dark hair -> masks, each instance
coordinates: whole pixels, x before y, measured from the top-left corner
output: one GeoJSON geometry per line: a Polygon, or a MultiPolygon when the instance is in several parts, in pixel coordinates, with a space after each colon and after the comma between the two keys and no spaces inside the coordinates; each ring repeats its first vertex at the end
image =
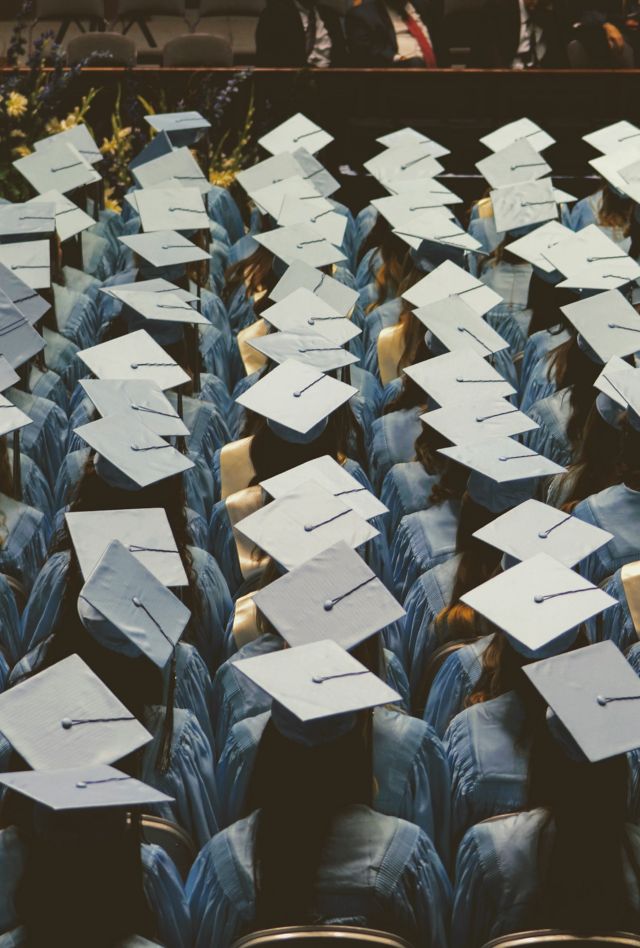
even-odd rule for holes
{"type": "MultiPolygon", "coordinates": [[[[272,289],[275,284],[275,277],[273,271],[274,258],[272,253],[263,246],[259,246],[252,254],[227,268],[225,275],[224,287],[222,291],[222,298],[225,303],[229,302],[235,293],[241,286],[245,286],[247,297],[251,297],[262,288],[272,289]]],[[[254,303],[254,310],[258,313],[268,302],[265,295],[264,299],[254,303]]]]}
{"type": "Polygon", "coordinates": [[[565,473],[559,476],[562,509],[569,512],[582,500],[621,481],[620,461],[621,432],[603,420],[594,402],[589,411],[575,457],[565,473]]]}
{"type": "Polygon", "coordinates": [[[640,433],[633,429],[625,418],[622,425],[620,459],[620,476],[623,483],[632,490],[640,491],[640,433]]]}
{"type": "MultiPolygon", "coordinates": [[[[431,358],[432,354],[425,342],[423,328],[415,316],[411,315],[411,322],[407,325],[405,347],[399,365],[400,372],[406,366],[415,364],[431,358]]],[[[427,397],[425,391],[405,373],[401,373],[401,383],[398,395],[384,406],[382,414],[386,414],[427,405],[427,397]]]]}
{"type": "Polygon", "coordinates": [[[368,251],[374,249],[378,249],[381,259],[381,266],[375,271],[370,267],[371,281],[376,284],[377,292],[373,301],[366,309],[367,313],[388,299],[396,296],[402,283],[406,276],[407,268],[414,266],[407,245],[401,238],[394,234],[385,218],[379,214],[376,222],[359,249],[358,262],[361,262],[368,251]]]}
{"type": "Polygon", "coordinates": [[[577,300],[576,294],[570,290],[558,287],[548,282],[533,272],[529,285],[528,300],[528,307],[532,312],[531,318],[528,329],[528,334],[532,335],[541,330],[552,330],[555,326],[558,333],[565,326],[567,322],[560,308],[577,300]]]}
{"type": "Polygon", "coordinates": [[[26,928],[28,948],[49,948],[53,945],[63,945],[67,948],[111,948],[122,939],[138,934],[153,938],[155,934],[155,923],[144,893],[140,825],[138,816],[120,809],[92,810],[63,813],[34,813],[33,803],[8,793],[3,806],[2,825],[16,825],[27,850],[25,872],[17,887],[16,908],[19,920],[26,928]]]}
{"type": "Polygon", "coordinates": [[[553,378],[558,391],[565,388],[570,388],[570,400],[571,410],[566,429],[567,436],[573,449],[578,449],[581,443],[587,418],[594,403],[597,392],[594,387],[594,383],[601,371],[602,366],[594,361],[580,349],[576,334],[550,352],[547,356],[548,365],[547,374],[549,379],[553,378]]]}

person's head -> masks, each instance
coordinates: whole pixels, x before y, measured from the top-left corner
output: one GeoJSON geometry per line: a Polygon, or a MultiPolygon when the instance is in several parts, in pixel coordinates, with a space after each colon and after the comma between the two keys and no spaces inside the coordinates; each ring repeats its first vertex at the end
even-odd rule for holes
{"type": "Polygon", "coordinates": [[[581,443],[587,418],[594,403],[597,392],[593,384],[602,370],[602,363],[596,360],[595,354],[590,350],[586,350],[578,335],[573,334],[569,339],[552,350],[548,355],[548,377],[554,380],[557,390],[571,388],[570,399],[571,409],[566,428],[567,435],[573,449],[577,450],[581,443]]]}
{"type": "Polygon", "coordinates": [[[529,284],[528,301],[528,307],[532,313],[528,331],[529,336],[541,330],[565,326],[566,320],[560,308],[576,301],[576,294],[567,289],[557,287],[534,271],[529,284]]]}
{"type": "Polygon", "coordinates": [[[581,437],[579,441],[573,462],[568,466],[567,471],[558,477],[563,509],[570,511],[583,499],[619,482],[621,478],[620,465],[621,430],[603,420],[595,402],[588,413],[581,437]]]}
{"type": "Polygon", "coordinates": [[[381,304],[388,298],[396,296],[409,268],[413,266],[407,245],[401,238],[394,234],[389,224],[382,215],[378,215],[376,222],[368,235],[362,243],[359,253],[360,262],[370,250],[377,250],[380,257],[380,265],[375,269],[370,267],[371,282],[375,283],[377,291],[374,299],[368,308],[370,310],[381,304]]]}
{"type": "MultiPolygon", "coordinates": [[[[225,276],[225,282],[222,296],[225,302],[229,301],[241,286],[245,286],[247,298],[251,298],[265,289],[272,289],[276,282],[273,267],[274,259],[273,254],[260,244],[249,256],[228,267],[225,276]]],[[[269,303],[265,294],[254,301],[254,309],[258,312],[269,303]]]]}

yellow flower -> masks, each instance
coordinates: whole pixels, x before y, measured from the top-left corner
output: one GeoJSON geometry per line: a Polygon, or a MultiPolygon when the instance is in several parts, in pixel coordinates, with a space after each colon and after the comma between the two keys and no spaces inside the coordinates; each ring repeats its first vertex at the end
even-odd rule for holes
{"type": "Polygon", "coordinates": [[[102,144],[100,147],[100,151],[104,154],[115,154],[117,147],[117,141],[115,137],[111,139],[104,139],[102,144]]]}
{"type": "Polygon", "coordinates": [[[109,187],[105,189],[105,209],[118,213],[120,213],[121,209],[121,205],[113,196],[114,192],[114,188],[109,187]]]}
{"type": "Polygon", "coordinates": [[[18,158],[26,157],[32,153],[30,148],[24,145],[17,147],[13,149],[13,155],[18,158]]]}
{"type": "Polygon", "coordinates": [[[125,139],[131,135],[132,131],[132,127],[127,127],[120,129],[117,133],[117,138],[120,142],[125,139]]]}
{"type": "Polygon", "coordinates": [[[10,131],[10,137],[15,138],[22,138],[22,139],[26,138],[26,134],[23,130],[18,128],[15,128],[10,131]]]}
{"type": "Polygon", "coordinates": [[[28,99],[21,94],[13,91],[8,96],[6,109],[7,113],[10,117],[20,117],[26,113],[28,106],[28,99]]]}

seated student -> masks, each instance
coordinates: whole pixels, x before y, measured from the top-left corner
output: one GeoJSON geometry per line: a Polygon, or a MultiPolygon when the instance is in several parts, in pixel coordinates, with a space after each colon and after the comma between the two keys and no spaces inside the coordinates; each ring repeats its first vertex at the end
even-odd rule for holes
{"type": "Polygon", "coordinates": [[[100,765],[65,771],[67,777],[36,770],[4,776],[9,786],[0,810],[0,866],[4,883],[0,916],[4,933],[0,935],[0,946],[38,948],[56,944],[77,948],[91,944],[97,948],[111,948],[122,940],[129,947],[157,944],[146,939],[144,935],[176,948],[190,948],[190,918],[182,883],[172,862],[162,848],[142,842],[140,809],[155,803],[164,796],[111,767],[100,765]],[[87,788],[93,782],[105,784],[92,804],[78,787],[80,777],[87,788]],[[57,811],[60,798],[74,808],[57,811]]]}
{"type": "Polygon", "coordinates": [[[215,944],[227,948],[244,932],[282,925],[336,922],[369,926],[393,932],[437,948],[445,948],[450,891],[446,873],[429,838],[416,826],[373,811],[372,745],[364,730],[364,709],[397,698],[383,683],[334,643],[327,641],[286,650],[245,663],[246,673],[258,679],[275,699],[270,718],[259,743],[248,796],[248,807],[255,812],[220,833],[203,848],[190,873],[186,888],[194,927],[194,948],[215,944]],[[354,679],[349,680],[352,713],[335,713],[342,704],[341,687],[314,697],[313,718],[304,724],[293,711],[300,708],[297,695],[305,702],[311,676],[345,674],[349,671],[367,675],[357,695],[353,695],[354,679]],[[288,680],[287,697],[279,685],[288,680]]]}
{"type": "Polygon", "coordinates": [[[636,933],[640,928],[639,871],[640,841],[637,827],[628,822],[629,765],[624,753],[640,746],[637,719],[624,703],[606,704],[598,697],[619,694],[628,685],[636,692],[638,683],[619,651],[607,642],[531,665],[528,673],[544,709],[533,736],[529,765],[529,790],[524,812],[477,825],[468,831],[458,851],[452,937],[454,948],[477,948],[491,939],[511,932],[544,928],[568,930],[587,935],[624,930],[636,933]],[[545,703],[552,703],[555,714],[550,710],[544,715],[545,703]]]}
{"type": "Polygon", "coordinates": [[[626,43],[624,35],[615,23],[610,22],[605,12],[592,9],[582,13],[579,20],[574,23],[567,52],[570,68],[601,69],[634,68],[634,49],[626,43]]]}
{"type": "Polygon", "coordinates": [[[350,6],[346,19],[346,26],[351,62],[362,67],[404,67],[433,68],[447,66],[447,51],[441,41],[443,6],[438,0],[418,0],[414,3],[409,3],[404,0],[363,0],[350,6]]]}
{"type": "Polygon", "coordinates": [[[547,366],[545,358],[550,351],[569,339],[569,332],[566,325],[566,321],[560,307],[575,300],[575,296],[570,292],[555,286],[560,277],[557,270],[550,282],[549,275],[534,267],[530,282],[527,304],[531,312],[527,338],[524,344],[522,360],[520,366],[518,387],[520,398],[520,406],[523,411],[539,397],[538,389],[528,392],[529,380],[533,374],[541,376],[540,383],[544,384],[547,366]]]}
{"type": "Polygon", "coordinates": [[[256,32],[256,61],[259,66],[280,67],[306,67],[323,68],[348,65],[345,40],[340,17],[329,5],[319,4],[312,0],[268,0],[259,20],[256,32]]]}
{"type": "Polygon", "coordinates": [[[627,244],[632,228],[635,203],[626,195],[605,181],[599,189],[592,194],[576,202],[571,212],[570,225],[574,231],[579,231],[591,224],[597,224],[610,239],[623,246],[627,244]]]}
{"type": "Polygon", "coordinates": [[[562,7],[550,0],[488,0],[479,14],[475,24],[472,63],[476,66],[488,68],[519,69],[540,68],[562,68],[566,62],[567,25],[562,7]]]}

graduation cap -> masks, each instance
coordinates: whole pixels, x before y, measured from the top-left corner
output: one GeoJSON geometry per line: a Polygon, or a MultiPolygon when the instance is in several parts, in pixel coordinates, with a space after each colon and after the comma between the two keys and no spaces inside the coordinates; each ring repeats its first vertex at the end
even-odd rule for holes
{"type": "Polygon", "coordinates": [[[0,349],[3,356],[13,369],[17,369],[45,347],[45,341],[22,316],[20,312],[9,299],[0,297],[0,349]]]}
{"type": "Polygon", "coordinates": [[[78,655],[74,654],[0,694],[0,731],[18,754],[35,770],[53,770],[57,768],[72,768],[102,763],[109,764],[124,758],[152,740],[152,736],[78,655]]]}
{"type": "Polygon", "coordinates": [[[521,183],[499,188],[490,192],[496,229],[502,233],[517,231],[534,227],[538,224],[557,218],[558,211],[553,187],[550,179],[543,179],[538,181],[521,183]]]}
{"type": "Polygon", "coordinates": [[[257,592],[253,598],[254,603],[289,645],[295,647],[323,640],[332,640],[348,651],[370,636],[403,617],[405,611],[361,557],[342,540],[257,592]]]}
{"type": "Polygon", "coordinates": [[[543,552],[569,568],[574,566],[611,540],[613,535],[576,517],[534,499],[530,499],[503,514],[474,533],[474,537],[500,550],[519,561],[523,561],[543,552]]]}
{"type": "Polygon", "coordinates": [[[548,164],[530,143],[527,139],[519,139],[502,149],[476,163],[476,168],[493,188],[499,188],[518,183],[530,182],[543,177],[551,172],[551,168],[548,164]]]}
{"type": "Polygon", "coordinates": [[[405,373],[436,402],[443,407],[453,404],[473,403],[488,396],[507,397],[515,393],[514,389],[486,360],[468,348],[445,354],[405,368],[405,373]]]}
{"type": "Polygon", "coordinates": [[[283,153],[260,162],[247,169],[240,171],[237,175],[237,181],[249,195],[257,190],[293,177],[304,177],[304,172],[301,165],[293,155],[288,153],[283,153]]]}
{"type": "Polygon", "coordinates": [[[357,393],[357,389],[296,360],[290,358],[254,384],[236,400],[238,404],[267,418],[274,431],[285,440],[301,441],[314,440],[319,435],[318,426],[324,427],[329,416],[357,393]]]}
{"type": "Polygon", "coordinates": [[[329,197],[341,188],[340,184],[321,163],[316,157],[303,148],[299,148],[292,152],[293,157],[300,167],[303,179],[312,183],[317,192],[325,197],[329,197]]]}
{"type": "Polygon", "coordinates": [[[451,296],[463,297],[468,306],[481,316],[502,302],[502,298],[491,288],[451,261],[445,261],[403,293],[402,298],[416,307],[424,307],[451,296]]]}
{"type": "Polygon", "coordinates": [[[303,223],[284,227],[280,227],[267,232],[255,235],[255,240],[289,266],[294,260],[301,260],[314,267],[320,267],[345,261],[345,255],[332,244],[310,223],[303,223]]]}
{"type": "Polygon", "coordinates": [[[300,260],[294,259],[269,295],[269,299],[279,303],[298,289],[305,289],[324,302],[338,315],[348,317],[352,311],[358,299],[357,290],[347,286],[325,273],[300,260]]]}
{"type": "Polygon", "coordinates": [[[100,292],[104,293],[114,298],[119,299],[122,292],[126,293],[133,292],[150,292],[158,294],[170,293],[177,297],[184,302],[194,302],[198,299],[197,295],[174,284],[162,277],[139,281],[101,288],[100,292]]]}
{"type": "Polygon", "coordinates": [[[166,132],[158,132],[148,143],[132,160],[128,166],[135,179],[135,170],[140,166],[159,157],[170,153],[173,149],[172,142],[166,132]]]}
{"type": "Polygon", "coordinates": [[[278,155],[283,152],[291,152],[298,148],[302,147],[311,154],[315,154],[333,141],[333,137],[316,124],[301,113],[297,113],[258,140],[259,144],[267,151],[273,155],[278,155]]]}
{"type": "Polygon", "coordinates": [[[5,297],[12,303],[27,322],[33,326],[50,308],[50,304],[15,272],[9,267],[0,262],[0,298],[5,297]]]}
{"type": "Polygon", "coordinates": [[[359,514],[363,518],[368,520],[388,512],[387,507],[340,464],[328,455],[323,455],[260,482],[260,486],[274,499],[278,499],[286,495],[299,486],[311,481],[318,484],[359,514]]]}
{"type": "Polygon", "coordinates": [[[608,360],[601,372],[594,382],[594,386],[600,393],[605,395],[614,402],[625,411],[629,403],[623,393],[621,382],[617,377],[620,373],[634,373],[635,367],[618,356],[614,356],[608,360]]]}
{"type": "Polygon", "coordinates": [[[610,378],[609,385],[615,388],[615,394],[621,396],[613,400],[619,405],[622,399],[627,401],[627,420],[633,429],[640,432],[640,369],[628,366],[625,370],[619,371],[610,378]]]}
{"type": "Polygon", "coordinates": [[[202,193],[206,193],[211,190],[211,186],[188,147],[182,147],[137,166],[133,173],[135,180],[142,189],[170,181],[177,186],[189,188],[197,188],[202,193]]]}
{"type": "Polygon", "coordinates": [[[163,437],[188,436],[190,432],[157,383],[149,379],[82,379],[80,384],[102,417],[107,417],[114,414],[130,414],[158,435],[163,437]]]}
{"type": "Polygon", "coordinates": [[[306,198],[299,198],[292,194],[287,194],[284,199],[278,218],[278,225],[287,226],[303,223],[307,223],[313,226],[318,233],[335,246],[341,246],[344,240],[347,224],[347,218],[345,214],[338,213],[332,203],[322,196],[306,198]]]}
{"type": "Polygon", "coordinates": [[[311,746],[327,742],[350,730],[355,724],[354,713],[361,710],[400,701],[399,695],[335,642],[326,640],[237,661],[233,667],[250,679],[273,699],[272,719],[279,731],[288,738],[311,746]],[[325,725],[317,729],[314,724],[325,725]]]}
{"type": "Polygon", "coordinates": [[[638,154],[635,160],[621,169],[620,176],[624,184],[623,191],[637,203],[640,195],[640,147],[639,145],[638,154]]]}
{"type": "Polygon", "coordinates": [[[539,553],[487,581],[461,597],[462,601],[506,633],[514,649],[528,658],[542,658],[565,651],[575,639],[580,624],[615,604],[615,600],[586,579],[545,553],[539,553]]]}
{"type": "Polygon", "coordinates": [[[187,146],[195,143],[205,130],[211,128],[211,123],[197,111],[183,111],[185,112],[155,114],[145,116],[145,121],[157,132],[166,134],[170,141],[176,146],[187,146]]]}
{"type": "Polygon", "coordinates": [[[413,196],[415,205],[423,207],[419,209],[428,209],[432,207],[464,203],[462,199],[441,182],[427,178],[414,180],[410,179],[396,179],[384,185],[390,196],[397,196],[409,194],[413,196]]]}
{"type": "Polygon", "coordinates": [[[38,235],[52,235],[55,231],[55,206],[51,202],[47,202],[40,198],[37,202],[30,205],[26,203],[10,204],[0,204],[0,238],[17,238],[38,235]]]}
{"type": "Polygon", "coordinates": [[[461,253],[468,251],[484,253],[481,243],[465,231],[439,209],[423,211],[418,214],[409,214],[404,222],[398,223],[393,229],[394,234],[400,237],[410,246],[414,249],[420,249],[421,253],[433,254],[437,257],[442,248],[452,248],[461,253]]]}
{"type": "Polygon", "coordinates": [[[625,252],[623,248],[613,241],[596,225],[589,225],[546,251],[545,256],[552,267],[568,278],[558,285],[565,287],[583,289],[614,289],[640,277],[640,266],[625,252]]]}
{"type": "Polygon", "coordinates": [[[312,481],[307,481],[241,520],[235,526],[236,530],[278,562],[285,570],[290,570],[341,540],[355,549],[377,536],[379,532],[342,500],[312,481]]]}
{"type": "Polygon", "coordinates": [[[138,420],[129,412],[109,416],[73,429],[75,433],[101,456],[96,463],[96,470],[101,477],[113,486],[127,490],[136,490],[181,473],[194,467],[194,463],[138,420]]]}
{"type": "Polygon", "coordinates": [[[77,355],[99,379],[141,379],[154,381],[164,390],[183,384],[190,380],[188,375],[145,330],[139,330],[78,352],[77,355]]]}
{"type": "MultiPolygon", "coordinates": [[[[4,436],[20,429],[32,423],[32,419],[2,395],[0,395],[0,436],[4,436]]],[[[6,360],[4,360],[0,367],[0,382],[7,382],[15,374],[6,360]],[[4,379],[1,377],[6,373],[4,379]]],[[[12,380],[5,388],[14,383],[12,380]]]]}
{"type": "Polygon", "coordinates": [[[168,292],[161,291],[135,290],[130,291],[120,288],[116,297],[132,310],[146,319],[157,321],[188,324],[193,325],[210,325],[209,320],[178,295],[168,292]]]}
{"type": "Polygon", "coordinates": [[[520,140],[526,140],[536,152],[541,152],[556,142],[554,139],[538,126],[535,122],[528,118],[523,118],[508,123],[485,136],[479,141],[493,152],[499,152],[516,142],[520,140]]]}
{"type": "Polygon", "coordinates": [[[450,154],[450,150],[413,128],[409,127],[405,127],[379,137],[376,142],[386,148],[390,148],[405,147],[418,144],[429,145],[429,152],[435,159],[450,154]]]}
{"type": "Polygon", "coordinates": [[[93,810],[119,807],[134,808],[173,802],[173,798],[125,773],[107,765],[98,764],[81,766],[62,770],[34,770],[0,774],[0,785],[55,811],[93,810]]]}
{"type": "Polygon", "coordinates": [[[305,288],[300,288],[282,298],[279,302],[263,311],[263,318],[280,331],[319,333],[328,339],[335,345],[343,345],[362,332],[357,325],[316,294],[305,288]]]}
{"type": "Polygon", "coordinates": [[[634,167],[640,158],[640,139],[637,139],[634,145],[630,144],[612,153],[590,160],[589,164],[616,190],[633,198],[638,192],[638,186],[633,174],[634,167]]]}
{"type": "Polygon", "coordinates": [[[94,639],[108,649],[130,657],[145,656],[162,671],[174,656],[175,648],[190,619],[190,611],[128,548],[116,539],[109,543],[81,590],[78,602],[78,613],[84,626],[94,639]]]}
{"type": "Polygon", "coordinates": [[[162,230],[157,232],[120,237],[118,239],[151,265],[160,268],[166,266],[181,265],[210,259],[210,254],[197,246],[182,235],[172,230],[162,230]]]}
{"type": "Polygon", "coordinates": [[[573,232],[562,224],[555,220],[551,220],[506,246],[506,250],[516,256],[520,257],[540,269],[547,273],[553,272],[555,268],[548,260],[546,254],[552,247],[571,236],[573,232]]]}
{"type": "Polygon", "coordinates": [[[508,343],[465,302],[464,297],[454,295],[414,310],[414,314],[431,333],[450,351],[465,350],[470,349],[485,358],[510,347],[508,343]]]}
{"type": "Polygon", "coordinates": [[[51,282],[51,249],[49,240],[30,240],[12,243],[0,244],[0,263],[15,273],[32,289],[50,288],[51,282]]]}
{"type": "MultiPolygon", "coordinates": [[[[287,178],[257,189],[250,192],[250,197],[263,214],[268,214],[280,223],[279,218],[287,194],[300,198],[325,200],[316,189],[313,184],[301,177],[297,176],[287,178]]],[[[331,209],[330,203],[326,202],[331,209]]]]}
{"type": "Polygon", "coordinates": [[[613,356],[623,356],[628,355],[640,349],[640,318],[634,308],[618,290],[609,290],[561,307],[562,312],[604,364],[613,356]]]}
{"type": "Polygon", "coordinates": [[[4,356],[0,355],[0,393],[15,385],[15,383],[19,381],[19,374],[13,369],[11,365],[4,356]]]}
{"type": "MultiPolygon", "coordinates": [[[[412,191],[371,200],[371,204],[377,211],[388,222],[391,227],[401,226],[411,220],[411,215],[419,215],[425,212],[442,214],[445,219],[453,218],[453,212],[442,201],[442,197],[437,192],[430,197],[428,193],[418,199],[412,191]]],[[[420,242],[418,238],[418,247],[420,242]]]]}
{"type": "Polygon", "coordinates": [[[508,437],[538,428],[539,426],[515,406],[502,397],[489,397],[463,404],[452,403],[443,408],[430,410],[419,417],[427,425],[437,431],[453,444],[469,444],[498,437],[508,437]]]}
{"type": "Polygon", "coordinates": [[[402,145],[387,149],[365,163],[364,167],[384,186],[391,185],[401,179],[416,180],[427,178],[433,178],[445,171],[442,165],[432,153],[433,144],[428,140],[407,145],[402,145]]]}
{"type": "Polygon", "coordinates": [[[496,437],[482,442],[476,441],[466,444],[440,449],[439,453],[473,470],[499,484],[527,479],[550,476],[564,472],[565,468],[540,454],[528,448],[509,437],[496,437]]]}
{"type": "Polygon", "coordinates": [[[75,147],[64,142],[52,142],[50,146],[44,148],[14,162],[14,166],[39,194],[55,189],[64,194],[101,180],[101,176],[81,154],[75,147]]]}
{"type": "MultiPolygon", "coordinates": [[[[58,190],[53,189],[27,202],[26,206],[39,208],[42,201],[52,204],[54,209],[55,228],[59,239],[62,243],[96,224],[95,220],[83,210],[76,205],[58,190]]],[[[40,209],[33,212],[39,214],[40,209]]]]}
{"type": "Polygon", "coordinates": [[[254,338],[248,341],[249,346],[278,364],[293,359],[324,372],[330,372],[358,362],[358,358],[340,345],[317,333],[276,332],[254,338]]]}
{"type": "MultiPolygon", "coordinates": [[[[165,510],[161,508],[128,509],[69,512],[65,514],[66,523],[76,552],[83,578],[87,581],[109,545],[116,540],[163,585],[169,587],[179,587],[188,585],[188,579],[165,510]]],[[[120,589],[114,585],[112,592],[119,595],[120,589]]]]}
{"type": "Polygon", "coordinates": [[[75,148],[86,162],[92,165],[100,163],[104,158],[99,147],[90,132],[86,124],[81,123],[34,143],[34,150],[38,152],[63,144],[69,145],[75,148]]]}
{"type": "MultiPolygon", "coordinates": [[[[524,672],[562,725],[561,744],[567,745],[566,732],[588,761],[593,763],[626,753],[640,746],[640,719],[636,702],[640,699],[640,680],[634,670],[613,642],[604,641],[532,664],[524,668],[524,672]]],[[[553,733],[557,733],[554,722],[548,719],[553,733]]]]}
{"type": "Polygon", "coordinates": [[[137,207],[141,218],[142,228],[145,232],[164,231],[191,231],[209,228],[209,220],[200,191],[196,188],[184,187],[144,189],[135,192],[137,207]]]}
{"type": "Polygon", "coordinates": [[[634,142],[640,143],[640,128],[625,120],[609,125],[583,136],[583,140],[603,154],[608,154],[616,151],[634,142]]]}

